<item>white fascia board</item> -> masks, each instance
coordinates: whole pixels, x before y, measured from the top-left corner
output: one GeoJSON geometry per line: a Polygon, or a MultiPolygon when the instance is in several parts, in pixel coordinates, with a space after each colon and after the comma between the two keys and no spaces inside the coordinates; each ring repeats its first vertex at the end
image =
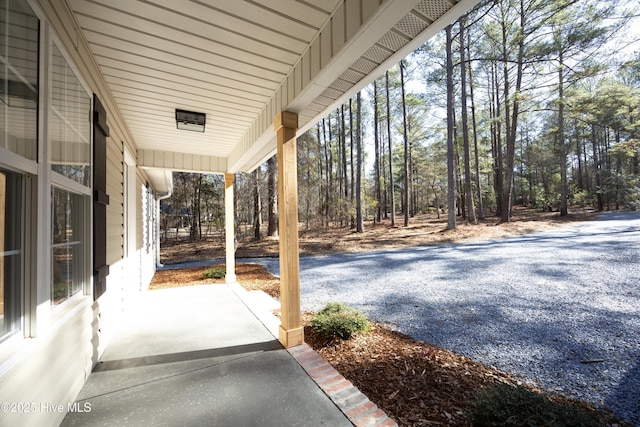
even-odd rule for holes
{"type": "MultiPolygon", "coordinates": [[[[361,26],[351,39],[347,40],[342,49],[333,56],[326,66],[322,68],[318,74],[287,107],[287,111],[300,113],[321,94],[359,58],[391,29],[420,2],[416,0],[392,0],[381,5],[371,18],[361,26]]],[[[324,31],[331,31],[331,28],[325,27],[324,31]]]]}
{"type": "MultiPolygon", "coordinates": [[[[303,134],[316,124],[320,120],[328,115],[332,111],[352,98],[363,89],[417,49],[423,44],[455,21],[464,14],[480,3],[480,0],[461,0],[406,45],[391,56],[365,77],[315,116],[305,124],[298,131],[298,135],[303,134]]],[[[334,82],[332,81],[325,86],[317,86],[316,98],[334,82]]],[[[345,69],[353,63],[353,57],[350,62],[345,69]]]]}

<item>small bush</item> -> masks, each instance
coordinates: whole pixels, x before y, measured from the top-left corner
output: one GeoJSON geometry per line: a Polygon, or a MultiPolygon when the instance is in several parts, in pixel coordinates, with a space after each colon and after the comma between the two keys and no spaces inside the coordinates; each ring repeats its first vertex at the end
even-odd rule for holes
{"type": "Polygon", "coordinates": [[[226,273],[226,268],[223,266],[215,266],[213,267],[208,269],[203,272],[202,275],[203,279],[220,279],[225,277],[226,273]]]}
{"type": "Polygon", "coordinates": [[[595,418],[584,409],[566,402],[553,401],[544,395],[521,387],[502,384],[489,388],[479,395],[473,406],[470,417],[473,425],[478,427],[491,426],[548,426],[561,427],[565,426],[579,427],[602,426],[595,418]]]}
{"type": "Polygon", "coordinates": [[[315,314],[311,320],[312,327],[319,333],[328,336],[336,337],[342,339],[347,339],[359,332],[367,331],[369,327],[369,322],[366,315],[358,310],[341,303],[331,302],[315,314]]]}

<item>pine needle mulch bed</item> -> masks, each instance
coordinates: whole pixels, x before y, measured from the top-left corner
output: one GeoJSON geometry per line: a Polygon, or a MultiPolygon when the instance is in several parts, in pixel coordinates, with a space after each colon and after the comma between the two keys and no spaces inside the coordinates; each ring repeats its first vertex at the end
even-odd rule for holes
{"type": "MultiPolygon", "coordinates": [[[[154,276],[149,288],[151,290],[175,287],[221,283],[225,283],[225,279],[203,279],[203,272],[214,266],[204,267],[180,268],[157,271],[154,276]]],[[[265,267],[255,264],[245,264],[241,263],[235,265],[235,272],[237,277],[237,281],[247,290],[261,290],[275,298],[279,298],[279,279],[268,272],[265,267]]],[[[224,266],[222,263],[216,266],[224,266]]]]}
{"type": "Polygon", "coordinates": [[[597,411],[589,404],[572,401],[562,396],[546,394],[532,384],[525,384],[513,376],[482,364],[448,350],[419,341],[373,322],[370,330],[346,340],[335,339],[329,340],[315,333],[310,325],[311,314],[307,313],[305,317],[305,341],[346,378],[351,382],[400,426],[471,426],[470,412],[478,395],[489,387],[499,384],[518,386],[545,395],[553,401],[574,404],[591,414],[605,426],[628,426],[614,418],[611,414],[597,411]]]}
{"type": "MultiPolygon", "coordinates": [[[[453,352],[413,339],[374,322],[368,332],[356,336],[348,340],[328,339],[315,333],[310,325],[311,313],[304,313],[303,320],[305,331],[305,341],[346,378],[357,387],[401,426],[470,426],[469,413],[473,401],[479,392],[494,384],[522,385],[518,379],[453,352]]],[[[279,279],[273,276],[262,266],[251,264],[236,264],[237,281],[248,290],[262,290],[275,298],[279,298],[279,279]]],[[[214,283],[223,283],[224,279],[214,280],[201,278],[206,267],[158,271],[154,277],[150,289],[214,283]]],[[[610,415],[597,412],[587,405],[579,403],[602,421],[603,425],[625,425],[615,421],[610,415]]],[[[552,398],[563,400],[558,395],[552,398]]]]}
{"type": "Polygon", "coordinates": [[[478,392],[487,386],[499,382],[514,384],[518,383],[512,378],[450,351],[418,341],[374,323],[369,331],[355,336],[348,340],[329,340],[316,334],[308,324],[311,314],[306,314],[305,341],[342,374],[401,426],[429,426],[433,425],[460,426],[469,426],[468,415],[470,404],[478,392]]]}

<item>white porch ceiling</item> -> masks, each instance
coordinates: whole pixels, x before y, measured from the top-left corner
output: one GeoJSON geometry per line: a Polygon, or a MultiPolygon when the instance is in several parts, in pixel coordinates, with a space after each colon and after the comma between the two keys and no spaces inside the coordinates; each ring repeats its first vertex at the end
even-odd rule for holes
{"type": "Polygon", "coordinates": [[[138,163],[146,167],[223,173],[253,169],[275,152],[274,117],[281,109],[299,113],[301,133],[478,2],[472,0],[67,0],[103,73],[138,149],[138,163]],[[204,133],[176,130],[175,108],[206,113],[206,129],[204,133]]]}

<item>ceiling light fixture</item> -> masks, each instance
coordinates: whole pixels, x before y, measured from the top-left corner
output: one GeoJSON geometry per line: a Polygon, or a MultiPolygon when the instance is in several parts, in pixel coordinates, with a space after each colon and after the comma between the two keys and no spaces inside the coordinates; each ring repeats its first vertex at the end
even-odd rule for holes
{"type": "Polygon", "coordinates": [[[205,113],[186,111],[187,110],[176,109],[175,112],[177,129],[186,130],[204,133],[205,129],[206,116],[205,113]]]}

